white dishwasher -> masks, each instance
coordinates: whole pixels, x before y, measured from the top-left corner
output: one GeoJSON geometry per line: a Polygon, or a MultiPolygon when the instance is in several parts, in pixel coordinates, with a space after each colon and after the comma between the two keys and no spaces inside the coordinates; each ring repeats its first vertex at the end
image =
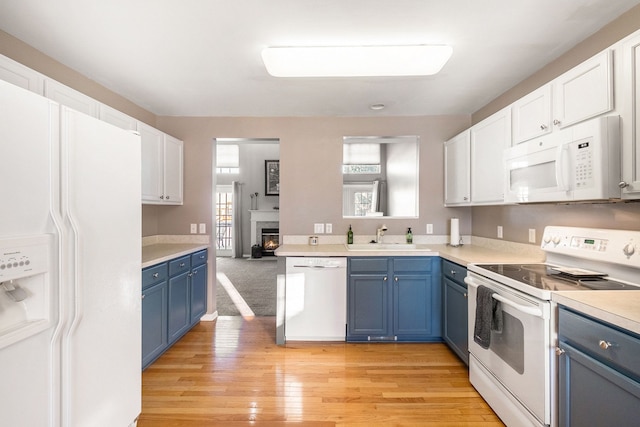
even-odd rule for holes
{"type": "Polygon", "coordinates": [[[286,341],[344,341],[346,336],[347,262],[346,257],[286,257],[285,317],[285,325],[284,332],[286,341]]]}

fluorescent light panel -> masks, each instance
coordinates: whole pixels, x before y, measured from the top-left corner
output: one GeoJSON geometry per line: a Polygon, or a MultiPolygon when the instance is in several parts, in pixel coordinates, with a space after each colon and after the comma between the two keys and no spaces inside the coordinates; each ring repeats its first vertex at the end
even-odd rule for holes
{"type": "Polygon", "coordinates": [[[265,48],[262,52],[262,57],[267,70],[272,76],[279,77],[362,77],[385,76],[423,76],[435,74],[440,71],[452,54],[452,47],[444,45],[406,45],[402,46],[359,46],[337,47],[273,47],[265,48]]]}

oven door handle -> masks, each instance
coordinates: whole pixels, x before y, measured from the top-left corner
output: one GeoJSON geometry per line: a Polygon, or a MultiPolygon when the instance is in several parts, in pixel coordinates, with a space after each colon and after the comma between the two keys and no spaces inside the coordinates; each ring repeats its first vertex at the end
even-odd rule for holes
{"type": "MultiPolygon", "coordinates": [[[[541,307],[534,307],[521,305],[514,302],[504,297],[497,293],[494,293],[492,296],[494,299],[519,311],[526,314],[545,319],[549,318],[549,313],[541,307]]],[[[467,285],[477,288],[480,284],[471,277],[467,275],[464,280],[467,285]]]]}
{"type": "Polygon", "coordinates": [[[522,305],[515,303],[508,299],[498,294],[492,294],[492,298],[521,312],[538,317],[544,318],[544,314],[542,310],[536,307],[531,307],[522,305]]]}

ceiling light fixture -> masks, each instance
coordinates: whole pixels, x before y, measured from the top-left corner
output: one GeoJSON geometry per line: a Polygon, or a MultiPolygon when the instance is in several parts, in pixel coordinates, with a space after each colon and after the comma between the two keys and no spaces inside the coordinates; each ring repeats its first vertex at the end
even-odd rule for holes
{"type": "Polygon", "coordinates": [[[372,110],[381,110],[385,108],[385,104],[379,103],[375,104],[372,104],[368,107],[372,110]]]}
{"type": "Polygon", "coordinates": [[[274,77],[363,77],[386,76],[425,76],[434,74],[440,71],[452,54],[452,47],[444,45],[404,45],[400,46],[356,46],[334,47],[269,47],[262,50],[262,58],[268,72],[274,77]]]}

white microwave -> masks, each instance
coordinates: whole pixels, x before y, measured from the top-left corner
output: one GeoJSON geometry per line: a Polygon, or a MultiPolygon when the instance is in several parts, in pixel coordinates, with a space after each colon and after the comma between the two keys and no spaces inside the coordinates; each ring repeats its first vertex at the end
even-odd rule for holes
{"type": "Polygon", "coordinates": [[[621,191],[618,186],[621,177],[620,166],[620,116],[608,116],[594,119],[575,125],[505,150],[505,202],[512,203],[554,202],[615,199],[621,197],[621,191]]]}

